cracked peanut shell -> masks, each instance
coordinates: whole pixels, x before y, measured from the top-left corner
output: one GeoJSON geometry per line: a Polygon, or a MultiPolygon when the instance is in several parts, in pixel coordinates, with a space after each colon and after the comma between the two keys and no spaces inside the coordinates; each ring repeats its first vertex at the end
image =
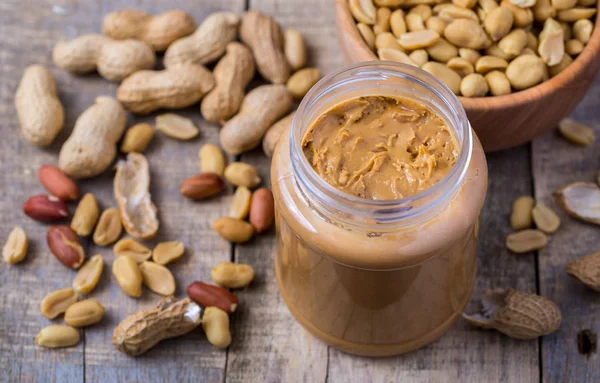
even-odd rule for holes
{"type": "Polygon", "coordinates": [[[114,192],[120,211],[121,220],[127,232],[135,238],[144,240],[153,238],[157,233],[159,225],[159,221],[157,215],[157,209],[151,198],[149,190],[150,180],[149,164],[144,155],[132,152],[128,154],[126,161],[120,161],[117,165],[117,171],[114,180],[114,192]]]}
{"type": "Polygon", "coordinates": [[[509,288],[488,289],[481,300],[481,311],[471,315],[463,313],[463,318],[473,325],[486,329],[494,329],[513,338],[520,339],[532,339],[552,333],[559,328],[561,321],[561,313],[558,307],[551,301],[538,295],[519,291],[509,288]]]}
{"type": "Polygon", "coordinates": [[[600,250],[591,254],[589,254],[581,258],[574,260],[567,264],[566,269],[567,273],[572,276],[591,289],[600,292],[600,250]]]}
{"type": "Polygon", "coordinates": [[[589,182],[577,182],[566,185],[554,193],[557,203],[562,206],[569,215],[585,222],[592,223],[600,225],[600,188],[595,183],[589,182]]]}
{"type": "Polygon", "coordinates": [[[168,338],[180,336],[193,330],[201,323],[201,307],[187,298],[175,302],[172,297],[161,299],[155,308],[139,311],[127,317],[115,328],[112,338],[112,342],[118,350],[132,356],[136,356],[144,353],[161,341],[168,338]]]}

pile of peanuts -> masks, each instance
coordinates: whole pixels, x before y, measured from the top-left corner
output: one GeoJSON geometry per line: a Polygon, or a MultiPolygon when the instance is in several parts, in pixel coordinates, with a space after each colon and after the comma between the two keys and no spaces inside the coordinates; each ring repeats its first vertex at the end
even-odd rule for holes
{"type": "Polygon", "coordinates": [[[349,8],[357,23],[357,28],[367,45],[383,60],[390,60],[417,66],[439,78],[456,94],[467,97],[500,96],[532,87],[560,73],[581,53],[591,37],[594,25],[590,18],[596,14],[596,0],[478,0],[349,0],[349,8]]]}

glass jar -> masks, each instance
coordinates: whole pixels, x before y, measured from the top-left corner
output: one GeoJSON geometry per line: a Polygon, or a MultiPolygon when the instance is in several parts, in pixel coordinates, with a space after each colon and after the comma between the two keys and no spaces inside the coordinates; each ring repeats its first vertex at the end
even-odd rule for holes
{"type": "Polygon", "coordinates": [[[418,348],[437,339],[453,324],[467,303],[474,285],[476,272],[476,247],[479,217],[485,198],[487,183],[487,167],[483,150],[468,122],[465,112],[456,96],[441,82],[423,70],[398,63],[379,61],[355,64],[325,77],[305,96],[297,111],[290,130],[280,140],[272,160],[271,179],[275,201],[277,238],[275,260],[276,275],[281,294],[293,315],[310,333],[332,346],[344,351],[361,355],[382,356],[404,353],[418,348]],[[334,105],[347,99],[368,95],[384,95],[409,98],[427,106],[442,118],[455,136],[460,152],[455,164],[440,182],[413,196],[395,200],[369,200],[344,193],[325,182],[310,165],[302,150],[302,138],[315,119],[334,105]]]}

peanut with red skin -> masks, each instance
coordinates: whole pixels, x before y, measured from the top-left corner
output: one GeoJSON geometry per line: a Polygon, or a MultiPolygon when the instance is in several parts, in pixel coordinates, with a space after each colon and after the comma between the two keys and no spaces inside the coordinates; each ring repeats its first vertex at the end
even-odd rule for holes
{"type": "Polygon", "coordinates": [[[24,213],[33,219],[44,222],[51,222],[61,220],[69,216],[68,206],[62,201],[56,197],[44,194],[39,194],[41,195],[32,196],[24,203],[23,208],[24,213]]]}
{"type": "Polygon", "coordinates": [[[220,308],[229,314],[233,313],[237,307],[239,302],[235,295],[228,290],[220,287],[207,284],[199,281],[195,281],[188,285],[187,290],[188,296],[202,307],[210,307],[212,306],[220,308]]]}
{"type": "Polygon", "coordinates": [[[56,167],[51,165],[42,165],[38,171],[38,178],[43,187],[53,195],[64,201],[75,201],[79,196],[79,188],[76,183],[60,170],[56,167]]]}
{"type": "Polygon", "coordinates": [[[51,251],[58,260],[66,266],[73,269],[78,269],[83,263],[85,259],[85,253],[77,236],[69,226],[63,225],[59,226],[51,226],[47,233],[47,242],[51,251]]]}

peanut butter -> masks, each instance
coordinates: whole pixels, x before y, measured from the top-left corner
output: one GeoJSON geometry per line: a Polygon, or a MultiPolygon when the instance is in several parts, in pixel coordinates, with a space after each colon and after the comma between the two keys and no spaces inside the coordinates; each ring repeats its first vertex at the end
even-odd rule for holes
{"type": "Polygon", "coordinates": [[[377,200],[397,199],[413,195],[430,187],[441,179],[455,163],[458,155],[457,145],[450,131],[442,119],[427,107],[410,99],[386,96],[366,96],[346,100],[334,106],[321,115],[308,130],[302,142],[303,151],[312,166],[325,181],[338,189],[359,197],[377,200]]]}
{"type": "MultiPolygon", "coordinates": [[[[478,140],[461,122],[466,118],[463,111],[450,108],[432,92],[394,77],[393,72],[375,73],[374,78],[361,82],[360,77],[366,74],[351,68],[346,79],[309,102],[307,111],[299,110],[291,130],[284,132],[273,155],[271,177],[275,203],[277,240],[274,259],[276,276],[281,295],[295,318],[314,336],[341,350],[362,355],[381,356],[409,352],[439,338],[461,314],[475,285],[478,220],[485,199],[487,176],[485,156],[478,140]],[[386,214],[371,220],[370,206],[383,205],[377,202],[414,195],[435,185],[442,191],[426,197],[415,195],[415,201],[398,202],[408,218],[386,220],[386,214]],[[314,184],[315,173],[336,189],[326,193],[314,184]],[[407,89],[417,93],[414,98],[397,98],[407,89]],[[360,197],[357,202],[343,198],[349,194],[360,197]]],[[[447,97],[453,97],[449,90],[439,89],[447,97]]]]}

